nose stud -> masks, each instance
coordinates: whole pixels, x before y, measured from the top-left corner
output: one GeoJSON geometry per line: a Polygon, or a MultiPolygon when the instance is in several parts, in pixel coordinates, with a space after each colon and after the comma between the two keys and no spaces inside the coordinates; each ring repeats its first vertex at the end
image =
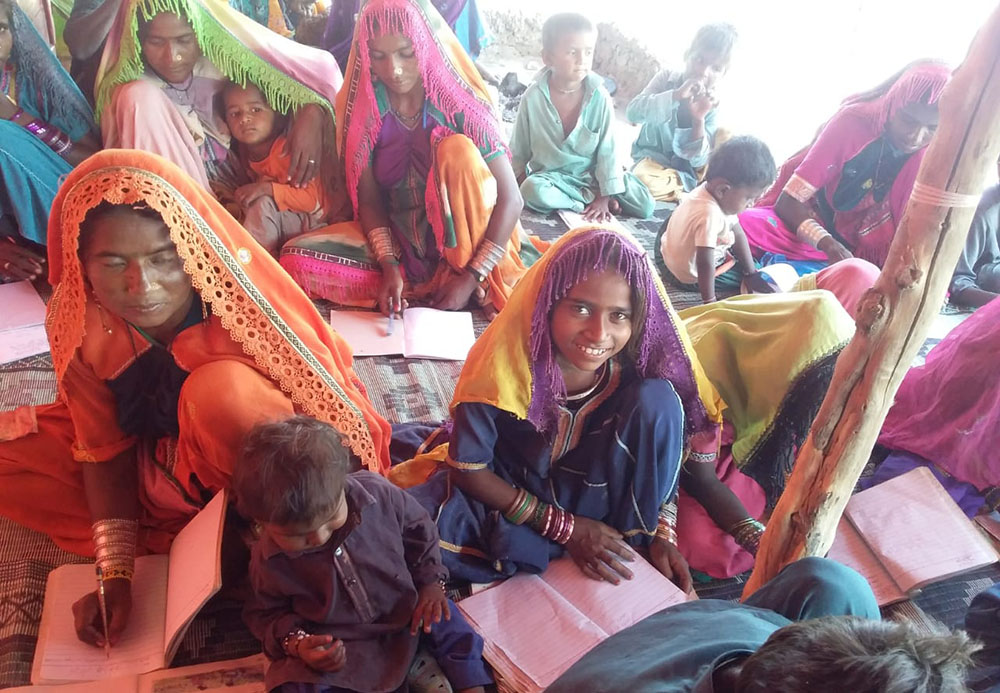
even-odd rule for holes
{"type": "Polygon", "coordinates": [[[398,77],[402,76],[403,71],[401,67],[396,67],[393,72],[394,76],[398,77]]]}
{"type": "Polygon", "coordinates": [[[182,60],[182,56],[179,54],[178,54],[173,57],[173,61],[175,62],[179,62],[182,60]]]}

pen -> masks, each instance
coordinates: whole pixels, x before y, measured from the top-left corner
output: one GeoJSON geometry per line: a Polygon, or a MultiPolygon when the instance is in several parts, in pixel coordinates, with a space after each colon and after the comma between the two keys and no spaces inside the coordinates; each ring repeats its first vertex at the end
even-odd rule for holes
{"type": "Polygon", "coordinates": [[[386,336],[392,336],[394,329],[394,316],[395,318],[394,302],[392,298],[390,298],[389,301],[390,312],[388,318],[388,323],[386,332],[386,336]]]}
{"type": "Polygon", "coordinates": [[[104,647],[107,658],[110,658],[110,644],[108,628],[108,621],[106,603],[104,579],[102,569],[100,565],[96,565],[96,569],[98,586],[97,590],[104,634],[104,647]]]}

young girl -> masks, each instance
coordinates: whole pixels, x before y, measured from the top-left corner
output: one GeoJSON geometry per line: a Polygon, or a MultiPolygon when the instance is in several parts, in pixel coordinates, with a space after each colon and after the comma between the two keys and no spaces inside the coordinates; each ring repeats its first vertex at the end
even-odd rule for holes
{"type": "Polygon", "coordinates": [[[566,550],[588,577],[616,582],[631,575],[632,546],[645,550],[658,569],[686,589],[691,586],[686,562],[677,550],[672,502],[680,479],[698,499],[712,499],[711,516],[724,528],[750,519],[740,503],[715,477],[714,464],[720,417],[715,393],[696,361],[687,338],[644,252],[629,238],[602,228],[583,228],[564,235],[517,286],[509,304],[476,343],[464,367],[452,405],[454,423],[447,452],[447,468],[412,491],[436,516],[446,565],[455,578],[481,582],[511,575],[518,570],[543,571],[550,559],[566,550]]]}

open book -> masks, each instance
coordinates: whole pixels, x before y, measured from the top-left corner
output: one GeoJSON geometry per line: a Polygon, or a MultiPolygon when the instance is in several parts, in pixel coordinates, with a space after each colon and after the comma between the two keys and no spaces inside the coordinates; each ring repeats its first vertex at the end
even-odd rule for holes
{"type": "Polygon", "coordinates": [[[996,552],[985,537],[964,514],[929,470],[921,467],[856,494],[849,501],[828,556],[855,569],[869,581],[880,607],[904,600],[926,585],[992,564],[999,559],[996,552]]]}
{"type": "Polygon", "coordinates": [[[619,585],[594,580],[585,576],[569,557],[558,559],[541,575],[519,574],[496,586],[475,594],[458,603],[459,608],[484,640],[484,656],[497,672],[500,689],[528,693],[542,691],[592,648],[608,637],[663,609],[688,600],[686,595],[640,556],[636,555],[634,561],[627,564],[634,574],[633,580],[622,580],[619,585]]]}
{"type": "Polygon", "coordinates": [[[7,363],[49,351],[49,344],[44,326],[45,316],[45,305],[30,281],[25,281],[0,285],[0,303],[3,307],[3,312],[0,318],[0,363],[7,363]]]}
{"type": "Polygon", "coordinates": [[[226,504],[225,492],[220,492],[174,539],[169,554],[137,557],[132,588],[132,611],[121,640],[112,648],[108,659],[103,649],[80,642],[75,631],[72,604],[96,588],[95,566],[91,563],[63,565],[49,574],[31,679],[34,684],[85,681],[145,673],[169,666],[186,630],[200,609],[221,587],[221,569],[220,554],[226,504]]]}
{"type": "Polygon", "coordinates": [[[396,355],[401,354],[407,358],[421,358],[447,360],[465,360],[475,340],[471,313],[415,307],[406,309],[401,317],[395,316],[392,333],[388,333],[389,318],[380,313],[368,311],[331,311],[330,324],[348,343],[356,356],[396,355]]]}
{"type": "Polygon", "coordinates": [[[124,676],[83,683],[30,686],[7,689],[8,693],[192,693],[266,693],[265,678],[268,662],[263,653],[240,659],[213,662],[172,669],[166,669],[144,674],[124,676]]]}

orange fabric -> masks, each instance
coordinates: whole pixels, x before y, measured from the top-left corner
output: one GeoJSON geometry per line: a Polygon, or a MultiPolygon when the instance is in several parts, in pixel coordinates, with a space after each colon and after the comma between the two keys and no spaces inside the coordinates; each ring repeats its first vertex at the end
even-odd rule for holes
{"type": "Polygon", "coordinates": [[[299,189],[284,182],[291,167],[291,156],[283,153],[287,137],[281,135],[276,138],[267,157],[260,161],[247,161],[256,181],[271,182],[275,203],[280,211],[290,211],[306,213],[317,222],[323,223],[332,206],[323,187],[322,177],[318,176],[299,189]]]}

